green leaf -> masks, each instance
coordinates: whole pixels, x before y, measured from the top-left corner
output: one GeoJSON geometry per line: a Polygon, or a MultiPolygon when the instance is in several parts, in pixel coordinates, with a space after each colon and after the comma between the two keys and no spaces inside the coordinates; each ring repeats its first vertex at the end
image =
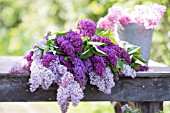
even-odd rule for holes
{"type": "Polygon", "coordinates": [[[111,36],[111,32],[109,28],[107,31],[102,31],[100,34],[100,36],[104,36],[109,38],[111,36]]]}
{"type": "Polygon", "coordinates": [[[56,36],[63,36],[69,32],[56,32],[56,34],[55,32],[56,36]]]}
{"type": "Polygon", "coordinates": [[[138,68],[138,64],[134,63],[133,62],[130,66],[134,69],[137,70],[138,68]]]}
{"type": "Polygon", "coordinates": [[[140,66],[145,66],[146,64],[138,59],[135,59],[135,63],[142,65],[140,66]]]}
{"type": "Polygon", "coordinates": [[[124,63],[120,60],[122,59],[118,58],[117,63],[118,68],[123,69],[123,65],[124,63]]]}
{"type": "Polygon", "coordinates": [[[88,42],[89,45],[99,46],[103,45],[101,46],[107,46],[107,44],[100,42],[88,42]]]}
{"type": "Polygon", "coordinates": [[[92,53],[93,52],[95,54],[102,56],[108,56],[106,53],[97,48],[97,46],[93,45],[92,53]]]}
{"type": "Polygon", "coordinates": [[[69,57],[65,57],[64,60],[69,61],[69,57]]]}
{"type": "Polygon", "coordinates": [[[113,72],[119,72],[119,70],[118,66],[114,67],[111,68],[113,72]]]}
{"type": "Polygon", "coordinates": [[[39,49],[43,50],[49,46],[43,45],[37,45],[39,49]]]}
{"type": "Polygon", "coordinates": [[[114,37],[110,37],[111,42],[115,44],[118,44],[114,37]]]}
{"type": "Polygon", "coordinates": [[[50,35],[52,34],[51,31],[48,31],[47,34],[50,35]]]}
{"type": "Polygon", "coordinates": [[[93,55],[92,51],[93,50],[89,49],[88,50],[80,54],[80,58],[82,59],[86,59],[93,55]]]}
{"type": "Polygon", "coordinates": [[[47,45],[43,52],[43,54],[44,54],[50,50],[48,46],[47,45]]]}
{"type": "Polygon", "coordinates": [[[141,54],[140,47],[135,47],[137,48],[128,48],[129,54],[136,54],[137,55],[141,54]]]}
{"type": "Polygon", "coordinates": [[[139,60],[144,63],[147,63],[142,57],[138,55],[134,55],[134,58],[139,60]]]}
{"type": "Polygon", "coordinates": [[[88,41],[89,37],[87,36],[85,36],[81,39],[84,41],[88,41]]]}

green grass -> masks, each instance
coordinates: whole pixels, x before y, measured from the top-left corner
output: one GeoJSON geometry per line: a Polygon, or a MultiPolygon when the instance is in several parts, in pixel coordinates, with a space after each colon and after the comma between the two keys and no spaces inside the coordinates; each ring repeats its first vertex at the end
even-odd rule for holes
{"type": "MultiPolygon", "coordinates": [[[[15,103],[9,102],[11,103],[4,102],[6,103],[0,103],[0,113],[32,113],[61,113],[59,106],[57,103],[58,102],[19,102],[15,103]]],[[[67,113],[114,113],[114,111],[112,105],[111,106],[110,102],[81,102],[77,107],[73,107],[71,104],[69,107],[69,109],[67,113]]]]}

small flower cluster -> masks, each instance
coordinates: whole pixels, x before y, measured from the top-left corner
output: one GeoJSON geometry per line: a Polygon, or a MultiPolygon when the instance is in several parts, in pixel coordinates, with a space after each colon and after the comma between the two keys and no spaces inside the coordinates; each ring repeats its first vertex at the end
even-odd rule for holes
{"type": "Polygon", "coordinates": [[[101,29],[105,29],[105,30],[109,29],[113,31],[116,29],[116,24],[119,24],[117,23],[124,25],[131,23],[139,23],[144,25],[146,29],[151,29],[155,28],[156,25],[159,24],[159,23],[164,15],[164,14],[166,11],[166,7],[158,4],[156,3],[155,3],[148,6],[142,5],[137,5],[134,7],[134,11],[130,12],[129,13],[129,9],[124,9],[121,7],[115,6],[111,6],[113,7],[109,8],[108,13],[105,17],[100,18],[100,21],[99,19],[97,27],[101,29]]]}
{"type": "Polygon", "coordinates": [[[101,35],[97,35],[96,30],[96,25],[92,20],[80,20],[77,27],[77,31],[70,30],[65,33],[57,33],[53,36],[50,32],[44,37],[45,39],[38,41],[34,44],[34,50],[24,57],[23,62],[15,63],[15,65],[11,68],[10,73],[15,74],[28,72],[30,75],[29,81],[30,87],[30,91],[33,92],[37,90],[40,87],[47,91],[52,84],[56,84],[58,87],[56,97],[57,101],[60,106],[62,113],[66,113],[69,105],[69,101],[72,101],[73,106],[77,106],[80,101],[84,96],[83,90],[84,90],[88,80],[90,80],[90,84],[97,86],[99,90],[107,94],[110,94],[112,89],[115,85],[114,79],[118,76],[113,76],[119,73],[122,73],[126,76],[131,76],[133,79],[136,75],[136,71],[141,71],[148,70],[147,66],[137,64],[130,58],[130,54],[123,48],[119,47],[117,43],[112,42],[109,35],[105,36],[107,31],[103,31],[101,35]],[[135,70],[130,66],[133,62],[138,68],[135,70]]]}

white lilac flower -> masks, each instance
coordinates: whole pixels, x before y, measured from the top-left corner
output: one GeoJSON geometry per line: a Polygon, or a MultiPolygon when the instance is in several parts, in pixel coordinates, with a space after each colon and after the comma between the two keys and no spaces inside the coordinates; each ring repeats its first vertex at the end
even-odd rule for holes
{"type": "Polygon", "coordinates": [[[102,76],[98,75],[93,71],[89,73],[90,79],[90,84],[95,85],[99,88],[99,90],[107,94],[110,94],[111,92],[112,87],[116,86],[115,85],[114,78],[112,77],[114,77],[113,73],[112,73],[110,68],[108,67],[107,66],[106,70],[102,76]]]}
{"type": "Polygon", "coordinates": [[[130,65],[124,64],[123,66],[123,70],[122,68],[121,73],[125,75],[126,76],[128,76],[134,78],[136,77],[136,72],[133,68],[132,69],[130,65]]]}

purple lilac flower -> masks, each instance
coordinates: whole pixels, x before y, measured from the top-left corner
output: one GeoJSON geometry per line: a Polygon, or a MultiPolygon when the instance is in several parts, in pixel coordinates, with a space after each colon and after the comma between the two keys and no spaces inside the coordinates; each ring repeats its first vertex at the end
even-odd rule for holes
{"type": "Polygon", "coordinates": [[[129,77],[135,78],[136,76],[136,71],[132,68],[130,68],[132,67],[126,64],[125,65],[124,63],[123,68],[124,69],[120,70],[123,75],[124,73],[124,76],[131,76],[129,77]]]}
{"type": "Polygon", "coordinates": [[[123,48],[122,48],[117,45],[113,45],[115,46],[112,46],[116,52],[116,55],[121,58],[121,60],[124,62],[128,62],[126,63],[131,64],[131,61],[129,53],[123,48]]]}
{"type": "Polygon", "coordinates": [[[91,58],[92,64],[93,62],[94,69],[96,73],[97,74],[101,76],[103,75],[106,69],[105,57],[104,57],[97,55],[93,55],[91,58]]]}
{"type": "Polygon", "coordinates": [[[26,59],[18,59],[11,67],[9,71],[10,74],[17,74],[26,73],[30,73],[30,70],[28,62],[26,59]]]}
{"type": "Polygon", "coordinates": [[[56,56],[49,52],[46,52],[45,56],[44,54],[41,61],[42,65],[48,68],[50,66],[50,62],[55,61],[56,60],[56,56]]]}
{"type": "Polygon", "coordinates": [[[127,110],[132,112],[132,107],[127,104],[125,104],[125,105],[121,107],[122,113],[126,113],[126,109],[127,110]]]}
{"type": "Polygon", "coordinates": [[[114,78],[112,77],[114,77],[113,73],[112,73],[110,68],[108,67],[107,67],[105,72],[104,72],[102,76],[100,76],[93,71],[89,73],[90,79],[90,84],[95,85],[99,88],[99,90],[107,94],[110,94],[111,92],[112,87],[116,86],[115,85],[114,78]]]}
{"type": "Polygon", "coordinates": [[[107,46],[111,46],[114,45],[110,40],[110,39],[104,36],[99,36],[97,37],[95,36],[90,39],[94,42],[101,42],[107,44],[109,45],[107,46]]]}
{"type": "Polygon", "coordinates": [[[75,50],[77,53],[81,53],[82,51],[82,46],[83,42],[81,36],[76,32],[72,30],[71,30],[64,36],[65,38],[65,39],[69,40],[72,44],[74,46],[75,50]]]}
{"type": "Polygon", "coordinates": [[[80,20],[77,26],[77,30],[78,29],[80,34],[82,35],[80,36],[87,36],[91,37],[95,34],[96,30],[96,26],[95,22],[92,21],[88,19],[82,19],[84,20],[80,20]]]}
{"type": "Polygon", "coordinates": [[[60,64],[61,64],[67,67],[67,71],[72,72],[72,67],[70,62],[66,60],[65,61],[65,56],[61,55],[57,55],[59,56],[60,64]]]}
{"type": "Polygon", "coordinates": [[[87,74],[91,72],[92,72],[93,68],[93,65],[90,59],[88,58],[85,62],[84,60],[84,64],[86,68],[87,72],[87,74]]]}
{"type": "Polygon", "coordinates": [[[107,46],[103,47],[99,46],[98,48],[107,54],[109,56],[106,56],[106,60],[109,61],[110,65],[114,67],[117,65],[118,56],[117,58],[116,53],[112,47],[113,46],[107,46]]]}
{"type": "Polygon", "coordinates": [[[85,73],[86,73],[86,68],[83,61],[78,57],[77,57],[73,59],[72,64],[73,68],[72,66],[73,72],[73,74],[76,81],[78,81],[78,82],[82,88],[83,87],[84,87],[87,81],[85,73]]]}
{"type": "Polygon", "coordinates": [[[82,52],[82,44],[83,42],[80,35],[78,33],[71,30],[65,35],[60,37],[56,37],[55,44],[57,44],[59,46],[59,50],[64,52],[65,53],[72,59],[74,59],[76,55],[76,51],[78,54],[82,52]]]}
{"type": "Polygon", "coordinates": [[[138,69],[135,71],[146,71],[150,68],[147,66],[138,66],[138,69]]]}
{"type": "Polygon", "coordinates": [[[74,78],[73,74],[72,74],[68,72],[67,72],[63,75],[61,83],[57,91],[57,101],[60,106],[60,107],[62,111],[62,113],[65,113],[67,110],[69,104],[69,100],[71,100],[73,106],[77,106],[80,101],[84,96],[83,90],[81,88],[78,82],[74,80],[74,78]]]}

